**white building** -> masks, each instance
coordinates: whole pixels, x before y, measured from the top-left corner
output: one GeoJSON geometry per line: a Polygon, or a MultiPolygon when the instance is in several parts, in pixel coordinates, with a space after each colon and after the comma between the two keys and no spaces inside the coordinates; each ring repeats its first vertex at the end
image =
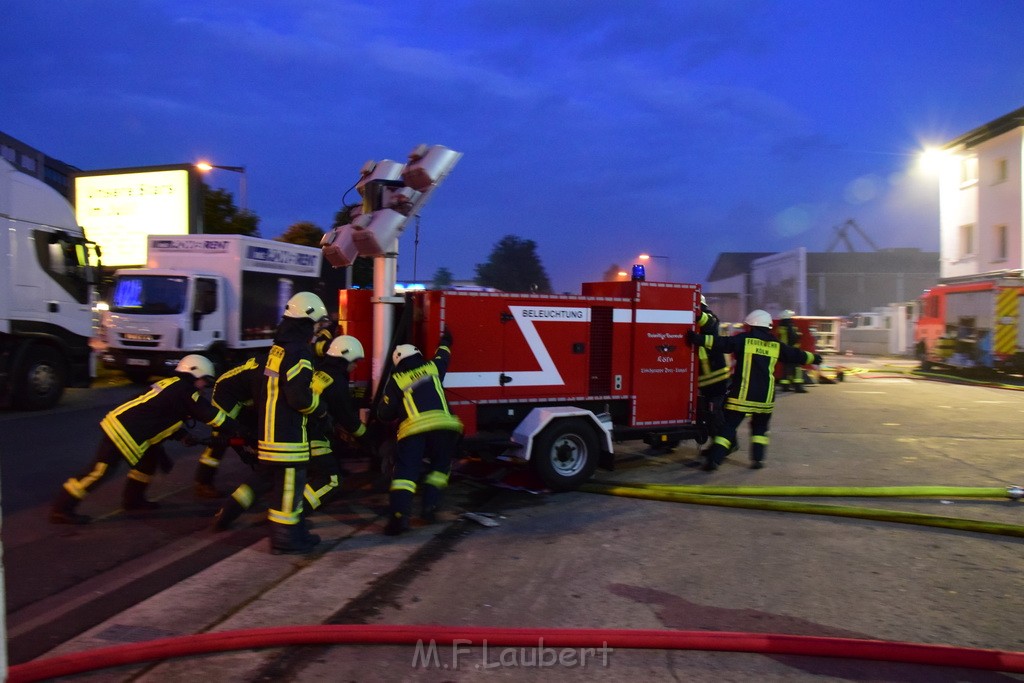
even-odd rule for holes
{"type": "Polygon", "coordinates": [[[1024,210],[1022,186],[1022,172],[1024,137],[1024,107],[962,135],[943,146],[944,156],[939,170],[940,212],[940,277],[944,279],[996,271],[1021,269],[1024,265],[1022,258],[1022,214],[1024,210]]]}

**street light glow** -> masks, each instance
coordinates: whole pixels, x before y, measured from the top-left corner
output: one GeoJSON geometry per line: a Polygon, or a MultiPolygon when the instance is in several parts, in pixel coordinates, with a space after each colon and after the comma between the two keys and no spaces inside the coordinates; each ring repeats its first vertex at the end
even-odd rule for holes
{"type": "Polygon", "coordinates": [[[206,161],[199,161],[194,164],[195,168],[201,172],[207,173],[215,169],[223,170],[240,173],[239,188],[239,208],[243,210],[247,210],[246,184],[246,170],[245,166],[234,166],[218,165],[212,164],[206,161]]]}
{"type": "Polygon", "coordinates": [[[665,266],[664,281],[671,281],[671,268],[669,256],[658,255],[654,255],[646,253],[642,253],[638,255],[638,260],[643,261],[648,261],[652,259],[665,259],[665,266]]]}
{"type": "Polygon", "coordinates": [[[943,166],[952,155],[949,151],[936,147],[927,147],[920,152],[918,159],[918,165],[920,170],[930,173],[936,173],[941,170],[943,166]]]}

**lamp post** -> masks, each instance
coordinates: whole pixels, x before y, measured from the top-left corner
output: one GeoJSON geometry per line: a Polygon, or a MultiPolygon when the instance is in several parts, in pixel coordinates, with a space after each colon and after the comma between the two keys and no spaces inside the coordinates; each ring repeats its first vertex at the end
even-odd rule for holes
{"type": "Polygon", "coordinates": [[[246,180],[246,170],[245,166],[237,166],[215,165],[202,161],[195,164],[195,166],[200,172],[207,173],[214,169],[224,170],[238,173],[240,174],[239,189],[239,208],[243,211],[247,211],[246,180]]]}
{"type": "Polygon", "coordinates": [[[648,261],[652,259],[664,259],[666,263],[665,267],[666,269],[664,276],[665,281],[671,281],[671,270],[669,257],[665,256],[643,253],[638,256],[639,261],[648,261]]]}

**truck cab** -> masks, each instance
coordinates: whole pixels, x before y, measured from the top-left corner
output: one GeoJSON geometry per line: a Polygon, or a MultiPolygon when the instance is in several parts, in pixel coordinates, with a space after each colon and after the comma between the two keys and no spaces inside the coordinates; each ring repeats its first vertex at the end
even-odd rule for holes
{"type": "Polygon", "coordinates": [[[108,339],[108,362],[122,370],[133,382],[144,382],[152,375],[165,375],[173,369],[184,353],[194,352],[212,355],[215,365],[225,362],[216,352],[224,343],[227,326],[223,278],[217,275],[154,269],[138,270],[117,270],[109,304],[109,326],[112,331],[108,339]]]}

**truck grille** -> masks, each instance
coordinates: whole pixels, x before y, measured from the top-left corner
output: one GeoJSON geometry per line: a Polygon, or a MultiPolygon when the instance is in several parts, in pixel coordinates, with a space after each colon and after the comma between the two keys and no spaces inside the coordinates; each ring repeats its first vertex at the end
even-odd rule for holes
{"type": "Polygon", "coordinates": [[[161,335],[132,333],[120,333],[119,335],[122,346],[136,348],[153,348],[159,345],[161,335]]]}

